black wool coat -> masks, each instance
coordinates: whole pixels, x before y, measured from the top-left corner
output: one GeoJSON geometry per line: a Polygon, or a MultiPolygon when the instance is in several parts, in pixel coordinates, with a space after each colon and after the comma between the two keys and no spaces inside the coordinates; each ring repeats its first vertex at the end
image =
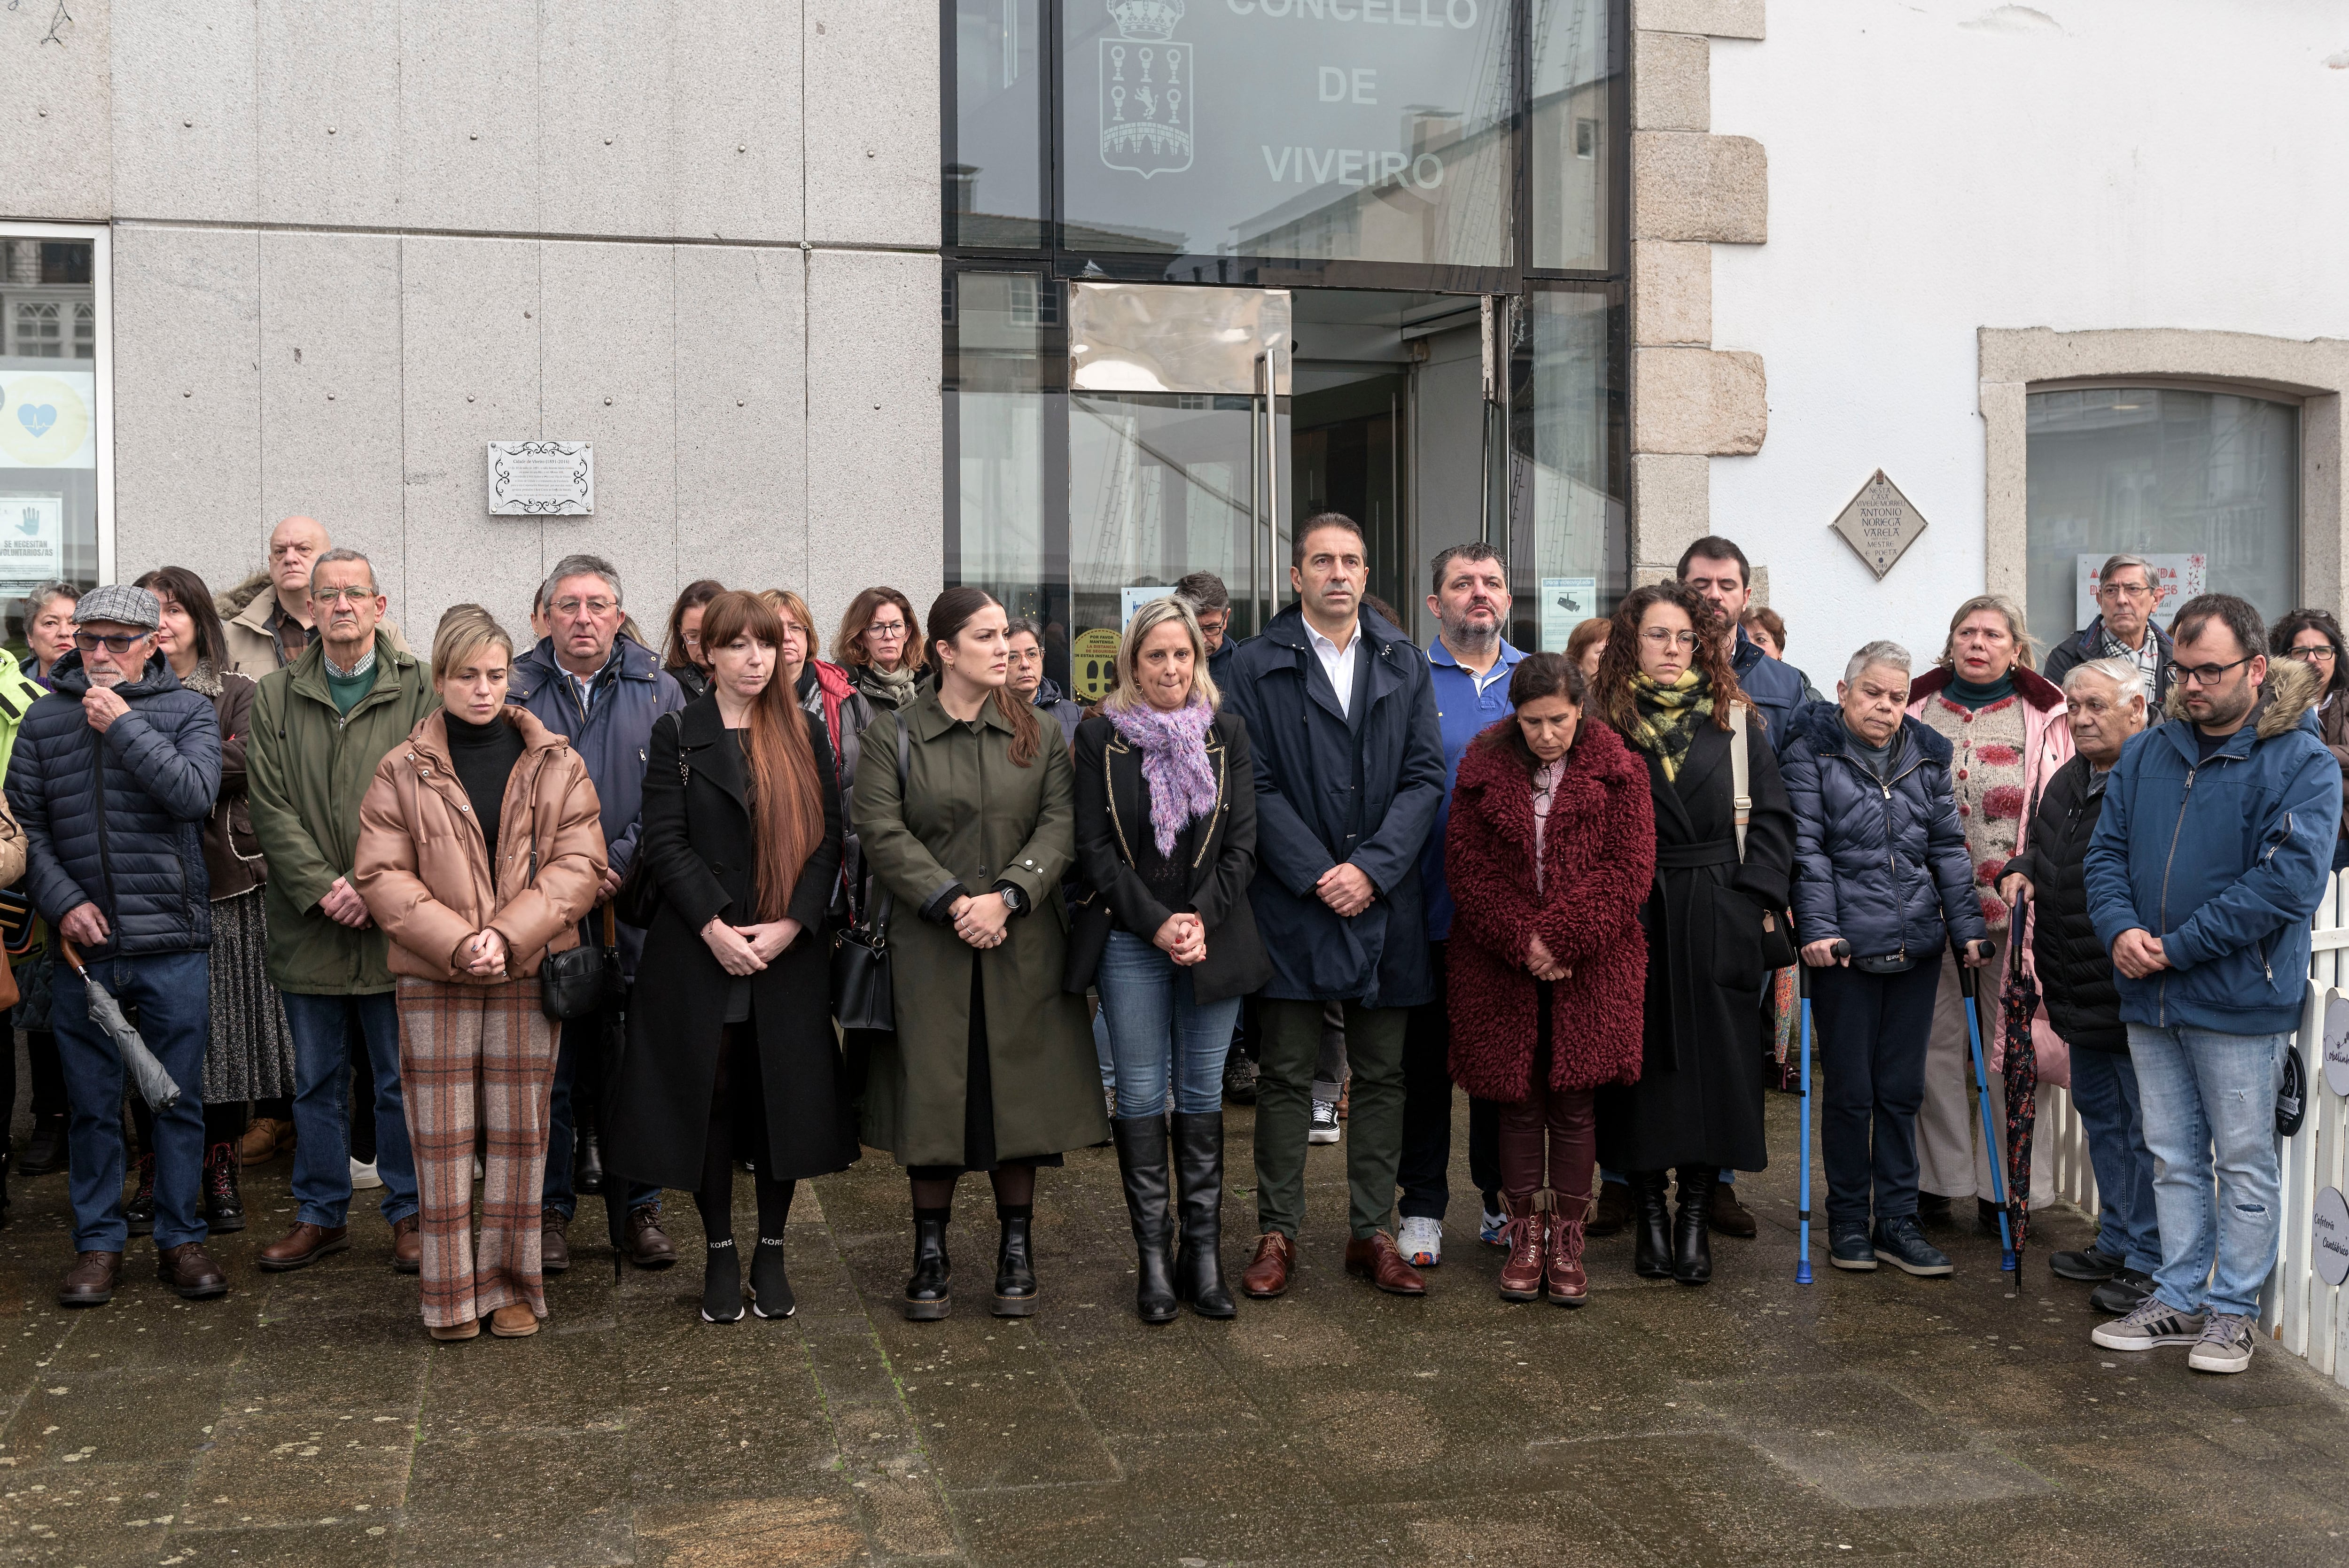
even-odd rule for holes
{"type": "Polygon", "coordinates": [[[1745,732],[1752,804],[1742,865],[1735,842],[1732,734],[1707,723],[1699,727],[1676,780],[1668,780],[1654,754],[1631,748],[1647,765],[1656,831],[1656,875],[1640,917],[1648,935],[1642,1066],[1636,1085],[1601,1087],[1596,1105],[1599,1160],[1611,1170],[1649,1171],[1689,1165],[1759,1171],[1767,1167],[1762,1059],[1763,921],[1771,914],[1783,921],[1794,860],[1794,812],[1763,724],[1749,712],[1745,732]]]}
{"type": "MultiPolygon", "coordinates": [[[[628,1038],[612,1105],[607,1164],[633,1179],[688,1191],[699,1186],[730,981],[699,933],[712,917],[738,925],[756,924],[755,845],[743,763],[727,745],[714,694],[657,719],[651,732],[638,852],[659,885],[660,905],[647,934],[629,1010],[628,1038]]],[[[826,830],[796,880],[786,913],[804,928],[794,943],[750,981],[764,1108],[761,1173],[785,1181],[843,1170],[859,1154],[830,1006],[825,915],[841,862],[842,820],[828,738],[820,721],[809,720],[810,737],[820,777],[826,830]]]]}
{"type": "MultiPolygon", "coordinates": [[[[1254,772],[1246,723],[1229,710],[1217,714],[1206,738],[1209,762],[1217,780],[1217,802],[1195,849],[1186,912],[1198,913],[1206,930],[1206,957],[1191,971],[1195,1000],[1205,1003],[1245,995],[1261,986],[1272,975],[1247,893],[1256,864],[1257,819],[1254,772]]],[[[1160,903],[1133,868],[1132,847],[1151,836],[1150,796],[1142,768],[1142,752],[1119,734],[1107,717],[1094,716],[1078,725],[1074,748],[1077,857],[1087,897],[1103,899],[1122,928],[1148,941],[1175,911],[1160,903]]]]}
{"type": "Polygon", "coordinates": [[[2110,956],[2095,932],[2085,889],[2085,855],[2102,816],[2106,776],[2092,777],[2087,758],[2076,755],[2052,776],[2028,828],[2023,849],[2006,862],[2004,872],[2023,873],[2032,882],[2032,954],[2049,1021],[2068,1046],[2124,1053],[2128,1047],[2127,1030],[2120,1016],[2118,987],[2110,956]]]}

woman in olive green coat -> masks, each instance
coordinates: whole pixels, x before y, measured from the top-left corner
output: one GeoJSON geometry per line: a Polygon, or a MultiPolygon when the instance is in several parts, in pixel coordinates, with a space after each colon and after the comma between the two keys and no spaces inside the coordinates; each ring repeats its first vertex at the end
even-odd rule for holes
{"type": "Polygon", "coordinates": [[[1062,990],[1067,918],[1059,883],[1075,857],[1073,781],[1067,744],[1056,722],[1009,691],[1006,612],[983,591],[963,586],[940,594],[926,617],[938,676],[936,686],[895,713],[880,713],[866,731],[853,798],[865,863],[892,903],[889,928],[896,1030],[874,1047],[864,1105],[862,1140],[891,1151],[910,1175],[916,1240],[905,1310],[910,1320],[943,1319],[950,1310],[950,1271],[944,1241],[956,1180],[968,1170],[990,1174],[1001,1228],[992,1311],[1006,1317],[1031,1315],[1039,1296],[1029,1243],[1036,1170],[1109,1136],[1084,1000],[1062,990]]]}

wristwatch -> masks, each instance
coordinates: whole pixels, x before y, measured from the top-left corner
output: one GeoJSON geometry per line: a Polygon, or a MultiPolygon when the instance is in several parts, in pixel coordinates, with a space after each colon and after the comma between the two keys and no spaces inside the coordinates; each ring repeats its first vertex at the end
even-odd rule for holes
{"type": "Polygon", "coordinates": [[[1009,882],[998,882],[994,890],[1003,900],[1007,910],[1013,917],[1024,914],[1028,908],[1028,899],[1023,890],[1016,884],[1009,882]]]}

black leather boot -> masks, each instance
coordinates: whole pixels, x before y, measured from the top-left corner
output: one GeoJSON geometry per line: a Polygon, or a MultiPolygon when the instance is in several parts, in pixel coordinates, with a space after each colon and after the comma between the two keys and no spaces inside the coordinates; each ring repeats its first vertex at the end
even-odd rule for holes
{"type": "Polygon", "coordinates": [[[1011,1207],[999,1204],[998,1212],[1001,1226],[992,1312],[996,1316],[1020,1317],[1034,1315],[1040,1294],[1032,1264],[1031,1242],[1032,1206],[1011,1207]]]}
{"type": "Polygon", "coordinates": [[[1178,1311],[1174,1284],[1174,1229],[1169,1205],[1169,1140],[1166,1121],[1162,1116],[1112,1119],[1112,1127],[1129,1216],[1137,1250],[1136,1311],[1144,1324],[1159,1325],[1172,1322],[1178,1311]]]}
{"type": "Polygon", "coordinates": [[[240,1164],[233,1144],[224,1141],[212,1145],[208,1151],[203,1171],[203,1210],[209,1231],[217,1233],[242,1232],[247,1222],[239,1186],[240,1164]]]}
{"type": "Polygon", "coordinates": [[[592,1126],[576,1129],[576,1141],[574,1163],[574,1191],[580,1195],[598,1195],[603,1191],[605,1174],[598,1133],[592,1126]]]}
{"type": "Polygon", "coordinates": [[[1173,1119],[1174,1158],[1179,1189],[1180,1243],[1175,1261],[1175,1295],[1202,1316],[1226,1319],[1237,1316],[1236,1303],[1222,1275],[1220,1262],[1220,1216],[1224,1168],[1224,1121],[1220,1111],[1200,1114],[1176,1113],[1173,1119]]]}
{"type": "Polygon", "coordinates": [[[949,1212],[943,1209],[934,1212],[916,1209],[914,1215],[914,1268],[905,1290],[905,1315],[908,1321],[934,1321],[947,1318],[950,1310],[950,1261],[944,1243],[949,1212]]]}
{"type": "Polygon", "coordinates": [[[140,1157],[134,1167],[137,1186],[135,1195],[124,1207],[124,1214],[129,1235],[144,1236],[152,1234],[156,1212],[155,1185],[156,1161],[152,1152],[140,1157]]]}
{"type": "Polygon", "coordinates": [[[41,1175],[65,1169],[67,1163],[67,1116],[61,1113],[48,1114],[36,1113],[33,1119],[33,1130],[28,1140],[21,1170],[24,1175],[41,1175]]]}
{"type": "Polygon", "coordinates": [[[1664,1171],[1626,1172],[1635,1203],[1632,1222],[1635,1234],[1635,1273],[1644,1278],[1665,1278],[1673,1275],[1671,1219],[1668,1202],[1664,1171]]]}
{"type": "Polygon", "coordinates": [[[1709,1212],[1718,1181],[1717,1170],[1684,1168],[1680,1172],[1680,1203],[1675,1216],[1671,1274],[1681,1284],[1700,1285],[1708,1282],[1713,1273],[1709,1244],[1709,1212]]]}

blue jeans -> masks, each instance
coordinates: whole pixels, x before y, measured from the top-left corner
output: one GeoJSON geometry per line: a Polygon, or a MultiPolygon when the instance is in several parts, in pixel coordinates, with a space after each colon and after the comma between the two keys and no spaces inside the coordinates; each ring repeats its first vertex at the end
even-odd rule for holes
{"type": "Polygon", "coordinates": [[[419,1212],[418,1188],[400,1085],[398,1024],[395,994],[388,992],[363,995],[285,994],[283,999],[295,1049],[295,1090],[293,1111],[297,1138],[291,1181],[299,1222],[331,1229],[346,1225],[352,1195],[347,1100],[353,1035],[362,1039],[374,1075],[378,1172],[384,1184],[382,1216],[392,1224],[419,1212]]]}
{"type": "Polygon", "coordinates": [[[2127,1052],[2075,1047],[2071,1053],[2071,1095],[2082,1122],[2101,1198],[2095,1251],[2122,1260],[2127,1267],[2151,1275],[2163,1259],[2155,1208],[2153,1156],[2146,1142],[2137,1073],[2127,1052]]]}
{"type": "Polygon", "coordinates": [[[1096,1012],[1092,1021],[1092,1034],[1102,1087],[1105,1090],[1113,1090],[1115,1087],[1115,1069],[1104,1003],[1103,1010],[1096,1012]]]}
{"type": "MultiPolygon", "coordinates": [[[[543,1181],[542,1206],[559,1212],[566,1220],[574,1216],[577,1204],[573,1169],[575,1131],[573,1111],[574,1091],[584,1057],[600,1047],[604,1019],[601,1012],[561,1024],[558,1060],[550,1098],[549,1135],[543,1181]]],[[[626,1208],[658,1207],[662,1189],[632,1181],[628,1183],[626,1208]]],[[[596,1086],[599,1098],[612,1087],[606,1083],[596,1086]]]]}
{"type": "MultiPolygon", "coordinates": [[[[209,953],[196,951],[85,960],[91,975],[135,1018],[141,1039],[183,1091],[175,1106],[152,1117],[156,1167],[154,1243],[159,1250],[207,1239],[200,1196],[205,1144],[201,1078],[209,1036],[209,953]]],[[[88,1018],[86,984],[70,965],[59,963],[53,972],[51,1025],[57,1037],[68,1101],[69,1186],[78,1251],[123,1252],[128,1233],[121,1207],[126,1156],[120,1127],[128,1072],[115,1040],[88,1018]]]]}
{"type": "Polygon", "coordinates": [[[2259,1293],[2276,1262],[2280,1239],[2281,1161],[2274,1115],[2289,1035],[2233,1035],[2184,1026],[2160,1027],[2130,1023],[2130,1052],[2138,1079],[2145,1139],[2154,1159],[2153,1187],[2163,1260],[2154,1274],[2158,1295],[2175,1310],[2257,1316],[2259,1293]]]}
{"type": "Polygon", "coordinates": [[[1114,1059],[1117,1113],[1125,1119],[1165,1115],[1171,1069],[1176,1111],[1192,1116],[1221,1111],[1222,1073],[1242,999],[1237,996],[1201,1005],[1193,998],[1193,975],[1149,941],[1123,931],[1112,931],[1095,978],[1114,1059]]]}

